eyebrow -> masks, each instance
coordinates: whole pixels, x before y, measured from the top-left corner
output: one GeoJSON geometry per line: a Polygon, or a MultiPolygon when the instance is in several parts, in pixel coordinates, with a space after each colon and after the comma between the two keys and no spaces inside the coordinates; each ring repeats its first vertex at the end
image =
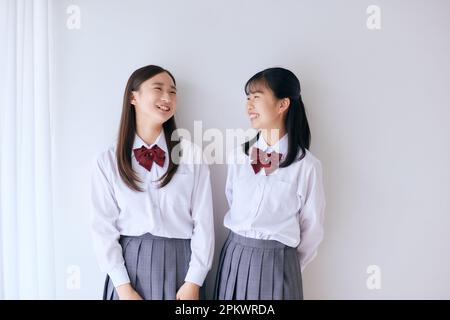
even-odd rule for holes
{"type": "Polygon", "coordinates": [[[247,95],[254,94],[258,93],[263,94],[264,92],[260,90],[257,90],[253,91],[249,91],[247,95]]]}
{"type": "MultiPolygon", "coordinates": [[[[156,83],[152,83],[152,85],[155,85],[164,86],[164,84],[160,82],[154,82],[156,83]]],[[[176,90],[176,87],[172,85],[170,86],[171,88],[176,90]]]]}

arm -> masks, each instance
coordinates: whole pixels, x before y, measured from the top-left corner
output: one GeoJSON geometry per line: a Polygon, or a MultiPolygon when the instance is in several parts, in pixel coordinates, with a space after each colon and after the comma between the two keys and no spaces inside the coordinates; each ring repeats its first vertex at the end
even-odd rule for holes
{"type": "Polygon", "coordinates": [[[233,182],[235,174],[236,167],[235,164],[232,163],[228,164],[227,173],[227,175],[225,189],[225,193],[229,208],[231,208],[233,197],[233,182]]]}
{"type": "Polygon", "coordinates": [[[198,299],[198,289],[202,286],[207,274],[211,267],[214,249],[214,229],[213,212],[212,197],[209,168],[205,163],[195,164],[195,180],[191,207],[192,209],[191,213],[193,221],[193,233],[191,239],[191,258],[188,271],[185,280],[185,284],[182,286],[177,294],[177,299],[198,299]]]}
{"type": "Polygon", "coordinates": [[[113,189],[108,179],[107,169],[100,158],[95,163],[91,179],[91,203],[92,207],[91,214],[91,228],[94,248],[101,270],[107,273],[116,288],[121,299],[129,296],[128,293],[133,293],[134,290],[124,290],[131,288],[130,281],[124,262],[121,246],[119,242],[120,234],[116,227],[116,221],[119,215],[119,209],[116,202],[113,189]]]}
{"type": "Polygon", "coordinates": [[[302,273],[307,264],[313,260],[317,254],[317,249],[323,238],[324,230],[323,228],[324,214],[326,203],[322,177],[322,170],[321,163],[317,162],[311,169],[308,174],[306,179],[307,183],[305,194],[305,203],[299,214],[300,232],[300,243],[297,249],[299,257],[302,273]]]}

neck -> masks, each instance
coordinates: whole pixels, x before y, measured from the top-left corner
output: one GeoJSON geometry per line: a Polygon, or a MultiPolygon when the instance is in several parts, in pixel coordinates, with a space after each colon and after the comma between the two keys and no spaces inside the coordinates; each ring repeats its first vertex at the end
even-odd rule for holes
{"type": "Polygon", "coordinates": [[[160,124],[154,124],[150,123],[147,121],[142,121],[142,119],[137,118],[136,121],[136,132],[139,137],[147,144],[149,145],[154,144],[156,140],[160,134],[162,129],[162,125],[160,124]]]}
{"type": "Polygon", "coordinates": [[[284,127],[280,127],[282,128],[261,129],[261,134],[267,144],[267,145],[272,146],[276,144],[286,133],[286,131],[284,127]]]}

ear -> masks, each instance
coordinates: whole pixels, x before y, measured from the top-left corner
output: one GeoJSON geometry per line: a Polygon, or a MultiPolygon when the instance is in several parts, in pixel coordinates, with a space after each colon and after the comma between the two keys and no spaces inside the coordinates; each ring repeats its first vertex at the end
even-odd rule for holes
{"type": "Polygon", "coordinates": [[[130,99],[130,103],[135,106],[136,104],[136,91],[132,91],[131,94],[130,99]]]}
{"type": "Polygon", "coordinates": [[[279,110],[281,114],[282,113],[283,113],[289,108],[290,104],[290,99],[288,98],[284,98],[280,100],[279,110]]]}

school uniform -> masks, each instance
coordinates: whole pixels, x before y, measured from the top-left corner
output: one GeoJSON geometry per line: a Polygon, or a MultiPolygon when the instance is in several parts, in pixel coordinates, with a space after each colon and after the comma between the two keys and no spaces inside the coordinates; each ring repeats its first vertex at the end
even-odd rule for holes
{"type": "Polygon", "coordinates": [[[136,134],[131,155],[132,167],[142,182],[138,184],[144,191],[134,191],[125,184],[119,174],[116,157],[116,147],[113,146],[99,156],[94,167],[92,178],[92,229],[94,248],[101,270],[107,274],[104,290],[104,299],[118,299],[115,287],[128,283],[145,299],[174,299],[177,291],[186,280],[202,286],[212,263],[214,244],[213,210],[209,169],[203,161],[201,150],[188,140],[181,140],[182,157],[177,170],[168,184],[162,188],[157,188],[157,180],[166,172],[169,164],[168,150],[163,130],[153,145],[148,145],[136,134]]]}
{"type": "Polygon", "coordinates": [[[215,290],[215,297],[220,300],[241,299],[261,300],[292,299],[303,299],[302,282],[301,274],[305,267],[315,256],[323,235],[324,210],[326,205],[322,177],[321,162],[307,150],[304,158],[300,161],[301,150],[297,159],[290,166],[283,168],[274,167],[270,162],[282,163],[287,153],[288,147],[288,138],[287,134],[273,146],[268,146],[262,136],[249,148],[249,155],[245,154],[241,145],[230,156],[226,186],[226,195],[230,208],[224,219],[224,226],[231,231],[221,251],[215,290]],[[269,155],[271,161],[261,164],[258,155],[269,155]]]}

